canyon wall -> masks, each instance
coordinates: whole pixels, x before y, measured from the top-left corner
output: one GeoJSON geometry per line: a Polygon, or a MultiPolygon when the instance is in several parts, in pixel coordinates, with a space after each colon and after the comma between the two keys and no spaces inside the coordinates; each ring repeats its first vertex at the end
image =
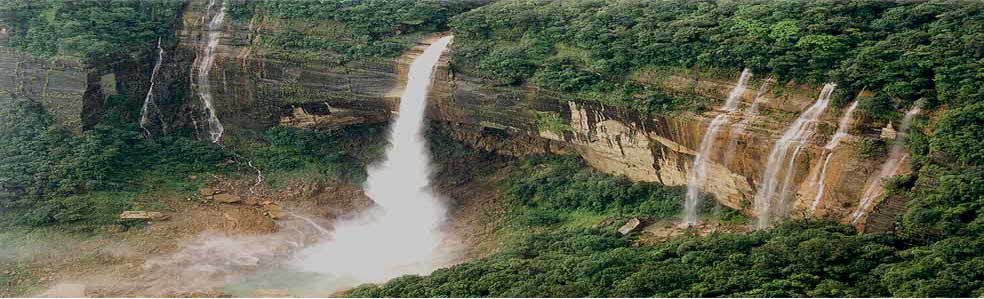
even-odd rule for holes
{"type": "MultiPolygon", "coordinates": [[[[546,153],[576,153],[597,169],[639,181],[657,182],[668,185],[685,185],[697,147],[711,119],[719,112],[715,110],[702,113],[684,112],[661,116],[646,115],[628,107],[611,107],[588,101],[570,101],[560,95],[534,87],[505,87],[489,86],[480,80],[451,72],[445,56],[434,78],[428,117],[437,124],[447,126],[451,135],[476,147],[516,156],[546,153]]],[[[218,47],[219,56],[210,77],[216,90],[216,107],[219,117],[228,128],[261,128],[279,124],[306,128],[329,129],[352,124],[385,122],[396,105],[407,65],[428,42],[423,42],[399,59],[369,59],[338,64],[302,55],[292,56],[266,49],[259,40],[265,35],[291,26],[256,14],[249,20],[229,21],[218,47]]],[[[734,117],[719,136],[709,161],[706,191],[723,204],[754,216],[752,202],[771,148],[786,126],[817,99],[820,87],[789,84],[772,87],[759,100],[761,113],[755,116],[741,115],[734,117]],[[743,131],[729,128],[744,119],[748,125],[743,131]]],[[[796,171],[796,199],[789,203],[789,217],[818,217],[847,223],[869,178],[881,161],[858,159],[853,146],[857,136],[849,136],[834,150],[826,181],[827,188],[815,210],[811,211],[816,191],[813,178],[819,175],[816,164],[825,154],[823,146],[834,132],[843,109],[830,109],[824,114],[816,138],[810,139],[792,164],[796,171]]],[[[651,76],[643,83],[680,94],[689,94],[723,101],[736,81],[692,72],[675,72],[668,75],[651,76]]],[[[194,55],[194,49],[201,48],[204,1],[192,1],[186,10],[179,46],[194,55]]],[[[764,78],[755,78],[742,96],[742,111],[751,105],[764,78]]]]}
{"type": "MultiPolygon", "coordinates": [[[[77,57],[42,57],[8,47],[5,35],[0,34],[0,69],[5,71],[0,72],[0,100],[12,97],[24,98],[39,102],[58,124],[77,134],[100,123],[107,114],[106,110],[108,101],[116,100],[125,106],[140,105],[149,86],[149,79],[156,55],[137,55],[137,53],[118,53],[103,61],[85,64],[77,57]]],[[[122,118],[136,120],[140,117],[127,111],[118,111],[122,118]]],[[[173,90],[173,88],[159,88],[172,101],[181,96],[165,90],[173,90]]],[[[148,45],[148,50],[152,49],[153,45],[148,45]]],[[[5,31],[0,28],[0,33],[5,31]]]]}
{"type": "MultiPolygon", "coordinates": [[[[639,181],[655,182],[667,185],[686,185],[697,148],[712,118],[723,111],[714,110],[702,113],[684,112],[658,116],[645,114],[628,107],[612,107],[589,101],[572,101],[554,93],[533,87],[490,87],[479,79],[453,73],[445,61],[435,79],[431,102],[430,117],[450,127],[455,137],[478,147],[510,155],[575,152],[597,169],[639,181]]],[[[803,111],[817,100],[821,87],[791,84],[769,87],[757,96],[765,78],[756,78],[741,96],[742,104],[738,111],[747,110],[758,97],[759,104],[757,116],[744,113],[734,114],[715,139],[715,149],[710,153],[705,191],[723,204],[754,216],[753,201],[772,147],[788,125],[803,111]],[[740,123],[745,124],[742,130],[732,129],[740,123]]],[[[861,137],[848,134],[833,151],[826,176],[826,191],[816,203],[817,189],[816,180],[820,171],[818,163],[827,153],[824,146],[836,130],[839,117],[844,113],[845,108],[829,108],[821,119],[815,136],[804,142],[805,146],[794,161],[788,162],[795,171],[793,181],[794,199],[788,203],[786,217],[823,218],[850,224],[850,215],[857,207],[865,187],[882,162],[878,159],[861,159],[854,145],[861,137]]],[[[739,73],[735,72],[730,80],[684,72],[677,72],[645,83],[679,94],[689,94],[718,100],[717,105],[722,105],[730,90],[735,86],[739,73]]],[[[894,213],[876,213],[880,223],[894,221],[894,213]]],[[[863,133],[856,128],[856,134],[877,138],[877,132],[863,133]]],[[[891,229],[891,225],[878,225],[877,230],[891,229]]]]}
{"type": "MultiPolygon", "coordinates": [[[[260,14],[256,14],[245,20],[226,17],[216,49],[217,54],[209,78],[214,93],[213,100],[218,118],[226,128],[233,131],[244,128],[261,129],[279,124],[316,129],[330,129],[353,124],[386,122],[399,97],[393,90],[401,76],[398,65],[410,62],[382,59],[366,59],[344,62],[332,57],[284,52],[264,46],[262,39],[274,32],[285,30],[301,30],[306,24],[288,24],[260,14]]],[[[177,34],[179,41],[177,50],[187,69],[204,44],[206,35],[203,26],[207,24],[208,0],[191,0],[185,8],[181,29],[177,34]]],[[[201,100],[192,94],[190,101],[191,106],[199,105],[201,100]]],[[[216,13],[217,8],[213,8],[212,14],[216,13]]]]}

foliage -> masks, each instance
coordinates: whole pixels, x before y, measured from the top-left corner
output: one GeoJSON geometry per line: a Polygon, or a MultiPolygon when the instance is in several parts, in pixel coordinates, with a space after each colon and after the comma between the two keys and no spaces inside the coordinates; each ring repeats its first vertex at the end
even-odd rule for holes
{"type": "Polygon", "coordinates": [[[268,173],[287,172],[302,170],[314,170],[322,176],[355,183],[362,183],[367,177],[366,166],[381,156],[385,142],[381,137],[382,129],[376,126],[354,126],[347,128],[326,132],[284,127],[275,127],[267,130],[249,144],[241,142],[229,145],[234,148],[257,167],[268,173]]]}
{"type": "Polygon", "coordinates": [[[507,180],[504,193],[514,206],[534,208],[550,211],[569,211],[581,209],[594,212],[607,212],[629,216],[649,216],[659,218],[670,218],[679,213],[680,199],[682,195],[680,188],[670,188],[651,183],[634,183],[623,177],[617,177],[602,173],[587,167],[579,159],[563,156],[558,157],[542,157],[532,158],[519,168],[518,172],[507,180]]]}
{"type": "Polygon", "coordinates": [[[984,159],[984,143],[980,142],[984,139],[984,102],[978,102],[967,106],[948,111],[940,121],[934,134],[930,145],[932,150],[946,155],[945,160],[959,163],[963,166],[981,166],[984,159]]]}
{"type": "Polygon", "coordinates": [[[0,2],[0,23],[12,29],[9,41],[10,46],[43,56],[59,55],[77,57],[90,64],[109,61],[116,55],[132,55],[142,57],[140,53],[153,48],[153,44],[162,36],[166,36],[173,27],[182,6],[182,0],[150,0],[146,1],[112,0],[69,1],[57,0],[12,0],[0,2]]]}
{"type": "Polygon", "coordinates": [[[653,246],[633,247],[630,237],[621,237],[613,233],[589,229],[548,232],[530,235],[519,244],[501,253],[471,262],[436,271],[428,276],[405,276],[380,285],[363,285],[349,295],[356,297],[728,297],[859,297],[888,296],[890,291],[879,284],[878,265],[896,260],[896,244],[891,237],[858,235],[848,228],[824,223],[792,222],[771,230],[745,234],[715,234],[705,237],[684,237],[653,246]]]}
{"type": "MultiPolygon", "coordinates": [[[[577,98],[596,100],[595,92],[621,94],[613,103],[648,110],[646,89],[633,88],[632,73],[649,68],[711,69],[736,71],[747,67],[761,77],[772,75],[782,82],[793,80],[803,83],[835,82],[853,94],[864,87],[880,96],[866,102],[861,109],[876,117],[889,117],[894,109],[911,106],[917,99],[926,98],[929,105],[970,103],[984,95],[984,83],[980,79],[984,55],[978,42],[984,35],[978,28],[984,25],[984,3],[977,1],[921,1],[917,2],[845,1],[786,2],[782,1],[629,1],[595,0],[580,1],[506,0],[493,3],[454,17],[450,24],[456,36],[453,66],[456,70],[506,85],[529,82],[551,89],[571,93],[577,98]]],[[[672,105],[673,109],[691,109],[704,103],[695,102],[688,105],[672,105]]]]}
{"type": "MultiPolygon", "coordinates": [[[[293,26],[285,30],[274,32],[268,37],[263,37],[263,43],[275,49],[287,51],[286,57],[296,56],[300,53],[309,53],[319,56],[337,56],[340,62],[372,57],[395,57],[416,43],[417,33],[427,33],[447,30],[447,22],[450,17],[479,5],[482,1],[475,0],[463,1],[442,1],[386,0],[352,1],[333,0],[329,1],[281,0],[242,0],[242,4],[293,26]],[[326,27],[311,26],[317,24],[326,27]]],[[[247,14],[239,7],[234,15],[235,19],[244,19],[247,14]]]]}
{"type": "Polygon", "coordinates": [[[888,146],[884,140],[880,138],[864,137],[860,137],[858,142],[853,144],[855,152],[858,158],[865,159],[876,159],[883,158],[888,152],[888,146]]]}
{"type": "Polygon", "coordinates": [[[230,157],[217,146],[180,137],[164,137],[152,140],[145,139],[134,126],[100,125],[79,135],[73,135],[55,125],[36,102],[22,99],[4,99],[0,104],[0,120],[9,125],[0,127],[0,207],[16,210],[11,215],[20,223],[34,225],[70,222],[97,218],[101,221],[127,207],[131,197],[137,192],[168,179],[201,172],[221,170],[217,165],[230,157]]]}

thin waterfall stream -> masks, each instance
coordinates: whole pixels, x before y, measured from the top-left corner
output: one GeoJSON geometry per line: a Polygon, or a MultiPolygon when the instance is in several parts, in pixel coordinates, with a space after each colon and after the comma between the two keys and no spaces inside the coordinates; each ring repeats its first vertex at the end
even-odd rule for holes
{"type": "Polygon", "coordinates": [[[709,155],[713,154],[714,144],[718,134],[723,125],[728,121],[728,115],[733,112],[737,111],[740,100],[746,89],[747,84],[752,74],[748,69],[744,69],[740,75],[738,81],[729,94],[724,106],[724,111],[713,119],[709,125],[703,137],[693,164],[693,168],[688,177],[687,193],[685,199],[683,220],[685,225],[694,226],[697,222],[697,210],[699,209],[700,197],[707,179],[707,164],[709,159],[709,155]]]}
{"type": "Polygon", "coordinates": [[[162,131],[166,131],[164,122],[161,117],[161,113],[154,99],[154,91],[156,84],[156,78],[160,70],[161,64],[163,63],[164,51],[161,45],[163,39],[159,38],[157,43],[158,57],[151,73],[148,91],[141,109],[141,115],[139,123],[140,127],[148,137],[152,134],[147,127],[151,121],[150,119],[151,109],[155,109],[160,123],[162,127],[162,131]]]}
{"type": "Polygon", "coordinates": [[[731,127],[729,134],[727,146],[725,150],[725,156],[722,164],[728,165],[732,162],[737,151],[739,136],[744,135],[750,124],[753,118],[759,114],[759,107],[761,104],[763,98],[776,79],[769,77],[760,85],[750,106],[743,112],[742,119],[731,127]]]}
{"type": "Polygon", "coordinates": [[[905,148],[913,119],[922,110],[918,107],[914,107],[906,113],[899,126],[896,137],[889,152],[889,156],[880,168],[877,176],[871,179],[867,185],[857,208],[851,215],[851,224],[857,224],[860,219],[869,212],[871,205],[875,199],[884,195],[884,179],[896,175],[909,155],[905,148]]]}
{"type": "Polygon", "coordinates": [[[824,147],[824,151],[828,153],[824,157],[818,164],[821,167],[818,176],[812,185],[817,186],[816,194],[809,210],[811,213],[815,211],[819,205],[825,192],[825,184],[828,167],[832,159],[834,149],[839,145],[841,140],[847,136],[853,122],[853,114],[858,105],[858,101],[854,101],[849,107],[839,121],[837,130],[828,143],[824,147]]]}
{"type": "Polygon", "coordinates": [[[206,115],[207,121],[207,131],[209,135],[209,140],[215,143],[219,142],[225,129],[217,117],[213,102],[212,88],[209,76],[214,65],[218,43],[222,33],[221,29],[224,22],[226,12],[226,8],[224,0],[211,0],[206,8],[206,10],[203,20],[207,19],[217,1],[221,5],[218,12],[210,19],[205,27],[206,35],[206,41],[201,51],[192,64],[192,88],[203,102],[203,109],[206,115]]]}
{"type": "Polygon", "coordinates": [[[827,83],[823,88],[816,102],[799,116],[784,132],[781,138],[777,140],[770,153],[762,180],[758,187],[754,200],[754,206],[757,216],[756,228],[761,229],[768,228],[771,224],[771,217],[784,215],[785,206],[791,185],[795,179],[795,161],[802,149],[805,142],[814,135],[818,120],[827,109],[836,84],[827,83]]]}

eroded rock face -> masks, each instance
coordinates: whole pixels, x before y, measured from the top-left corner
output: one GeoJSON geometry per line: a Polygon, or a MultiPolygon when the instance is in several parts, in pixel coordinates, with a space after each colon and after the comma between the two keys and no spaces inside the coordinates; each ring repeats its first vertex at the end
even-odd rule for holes
{"type": "MultiPolygon", "coordinates": [[[[78,58],[64,57],[50,58],[37,56],[7,47],[3,34],[0,34],[0,76],[0,100],[12,97],[25,98],[41,103],[47,112],[63,127],[75,133],[90,129],[101,122],[106,113],[106,104],[111,96],[123,96],[128,106],[140,106],[149,90],[151,73],[157,57],[152,45],[143,53],[116,53],[102,61],[94,61],[84,65],[78,58]]],[[[157,104],[163,113],[154,117],[168,123],[181,123],[183,102],[179,96],[186,81],[179,80],[183,75],[171,48],[167,48],[165,58],[161,63],[161,72],[156,79],[155,97],[159,99],[157,104]]],[[[121,115],[136,123],[141,115],[121,115]]]]}
{"type": "MultiPolygon", "coordinates": [[[[279,124],[306,128],[329,129],[359,123],[377,123],[387,121],[395,103],[392,99],[393,89],[399,85],[400,73],[393,59],[367,59],[339,64],[330,57],[276,53],[262,44],[262,39],[275,32],[292,29],[271,18],[258,14],[249,20],[238,20],[227,17],[221,31],[215,61],[208,78],[211,82],[215,109],[218,118],[225,128],[234,131],[241,128],[263,129],[279,124]]],[[[205,42],[203,26],[206,22],[205,14],[209,0],[190,0],[183,14],[183,29],[176,33],[180,41],[178,51],[189,66],[205,42]]],[[[192,113],[201,110],[200,99],[193,95],[190,101],[192,113]]]]}
{"type": "MultiPolygon", "coordinates": [[[[559,96],[532,87],[516,88],[486,86],[478,79],[452,74],[444,64],[435,79],[429,117],[453,128],[455,137],[483,149],[498,150],[503,154],[520,156],[544,153],[576,152],[592,166],[602,171],[640,181],[657,182],[667,185],[686,185],[697,148],[712,118],[723,112],[712,111],[701,114],[685,113],[662,116],[643,115],[632,109],[606,106],[590,102],[565,101],[559,96]],[[559,124],[544,123],[544,119],[560,120],[559,124]]],[[[761,96],[756,89],[760,80],[743,95],[741,109],[728,117],[728,123],[715,138],[715,149],[709,157],[707,182],[704,190],[721,203],[755,217],[753,202],[772,147],[787,125],[816,100],[821,89],[791,84],[767,89],[761,96]],[[758,96],[760,114],[755,115],[740,113],[749,109],[758,96]]],[[[881,161],[859,159],[853,149],[857,136],[848,136],[833,152],[831,165],[827,171],[825,192],[813,211],[819,173],[817,162],[828,153],[823,147],[834,132],[842,110],[828,109],[822,118],[814,138],[802,141],[806,144],[795,160],[787,163],[796,171],[793,180],[794,199],[787,203],[787,217],[817,217],[849,223],[846,218],[857,206],[865,185],[881,161]]],[[[691,92],[723,102],[734,83],[721,80],[673,75],[652,84],[680,93],[691,92]]]]}

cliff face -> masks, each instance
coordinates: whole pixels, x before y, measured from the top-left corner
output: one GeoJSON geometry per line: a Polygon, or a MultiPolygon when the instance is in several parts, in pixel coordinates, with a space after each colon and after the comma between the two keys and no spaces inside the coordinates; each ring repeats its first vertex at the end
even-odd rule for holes
{"type": "MultiPolygon", "coordinates": [[[[228,130],[243,128],[261,129],[279,124],[310,128],[327,129],[358,123],[375,123],[387,121],[394,102],[387,99],[401,77],[395,61],[381,59],[355,61],[339,64],[323,58],[297,53],[284,55],[264,46],[261,40],[273,32],[292,29],[294,25],[278,22],[261,14],[257,14],[247,20],[236,20],[227,16],[222,26],[213,67],[208,78],[211,82],[217,117],[228,130]]],[[[207,32],[202,28],[219,9],[214,7],[207,15],[209,0],[191,0],[185,9],[182,29],[177,34],[180,41],[178,50],[188,69],[205,44],[207,32]]],[[[192,91],[190,95],[192,114],[201,109],[201,99],[192,91]]]]}
{"type": "MultiPolygon", "coordinates": [[[[599,170],[628,177],[633,180],[657,182],[668,185],[685,185],[692,170],[694,157],[711,119],[723,112],[716,110],[698,114],[686,112],[661,116],[645,115],[631,108],[605,106],[592,102],[566,100],[563,96],[532,87],[489,87],[478,79],[451,73],[445,57],[435,75],[428,113],[429,118],[451,135],[477,147],[517,156],[545,153],[577,153],[599,170]]],[[[214,104],[218,117],[228,130],[284,125],[318,129],[330,129],[353,124],[386,122],[399,99],[406,69],[415,56],[428,43],[424,41],[401,58],[360,60],[340,64],[304,55],[286,55],[264,47],[261,38],[278,30],[296,29],[258,13],[248,20],[229,20],[222,27],[214,66],[209,76],[214,92],[214,104]]],[[[818,98],[819,87],[792,84],[765,88],[761,97],[756,97],[764,78],[755,78],[741,97],[740,111],[745,111],[758,98],[760,114],[732,113],[727,124],[714,138],[715,144],[709,158],[706,192],[722,203],[754,216],[752,204],[772,147],[788,125],[818,98]]],[[[826,192],[816,201],[819,161],[830,152],[822,148],[836,129],[842,109],[827,109],[815,136],[803,141],[804,147],[788,167],[795,170],[793,181],[794,200],[786,204],[789,217],[818,217],[850,223],[850,215],[858,205],[865,186],[882,161],[861,159],[854,151],[858,136],[848,136],[831,153],[832,160],[826,174],[826,192]]],[[[677,94],[692,94],[723,101],[738,79],[708,76],[682,71],[671,71],[661,75],[643,76],[643,83],[669,90],[677,94]]],[[[187,6],[175,58],[186,69],[204,47],[207,1],[193,0],[187,6]]],[[[892,218],[891,209],[874,204],[869,217],[892,218]]],[[[191,115],[196,115],[200,100],[191,93],[191,115]]]]}
{"type": "Polygon", "coordinates": [[[86,67],[76,60],[63,58],[53,59],[38,57],[1,46],[4,41],[0,40],[0,69],[4,70],[0,75],[0,99],[10,97],[27,98],[40,103],[51,114],[55,121],[71,131],[78,133],[93,126],[99,122],[103,114],[104,104],[108,96],[118,95],[120,86],[116,72],[112,70],[103,70],[86,67]]]}
{"type": "MultiPolygon", "coordinates": [[[[715,110],[701,114],[684,113],[662,116],[648,116],[629,108],[606,106],[591,102],[566,101],[563,97],[535,88],[511,88],[489,87],[477,79],[451,73],[445,63],[435,78],[430,114],[430,118],[449,124],[456,137],[479,147],[513,155],[525,155],[549,152],[576,152],[595,168],[613,174],[623,175],[633,180],[656,182],[667,185],[686,185],[696,152],[712,118],[723,112],[715,110]]],[[[716,134],[713,149],[710,153],[705,191],[723,204],[754,216],[753,201],[772,148],[785,129],[803,111],[817,100],[820,88],[792,84],[759,89],[765,80],[751,82],[742,97],[739,112],[749,109],[759,92],[759,114],[733,113],[724,128],[716,134]]],[[[807,140],[794,161],[785,161],[794,171],[793,185],[794,199],[786,204],[786,217],[824,218],[851,224],[850,215],[857,207],[866,185],[882,161],[860,159],[854,145],[860,137],[849,134],[832,152],[823,148],[833,134],[844,109],[828,109],[821,119],[815,136],[807,140]],[[822,166],[820,162],[828,153],[833,153],[825,175],[826,190],[817,201],[817,182],[822,166]]],[[[738,74],[730,81],[678,73],[648,82],[679,94],[690,93],[723,101],[736,83],[738,74]]],[[[874,217],[892,219],[895,214],[878,212],[874,217]]],[[[880,225],[878,230],[891,229],[890,225],[880,225]]]]}
{"type": "MultiPolygon", "coordinates": [[[[0,34],[0,73],[0,99],[13,96],[25,98],[40,102],[57,123],[77,134],[100,123],[107,112],[107,103],[111,97],[118,96],[117,100],[124,102],[124,107],[139,107],[146,95],[153,66],[156,61],[156,55],[139,55],[135,56],[130,53],[118,53],[105,61],[82,64],[79,59],[68,57],[58,57],[54,58],[40,57],[7,47],[4,34],[0,34]]],[[[156,90],[167,99],[162,103],[166,109],[169,101],[174,101],[182,95],[166,85],[156,90]]],[[[136,122],[140,116],[132,111],[120,111],[122,117],[136,122]]],[[[166,81],[174,82],[175,73],[161,75],[166,81]]],[[[172,60],[163,63],[173,65],[164,69],[172,69],[176,62],[172,60]]],[[[180,115],[175,110],[167,115],[180,115]]],[[[151,52],[151,44],[147,52],[151,52]]]]}

